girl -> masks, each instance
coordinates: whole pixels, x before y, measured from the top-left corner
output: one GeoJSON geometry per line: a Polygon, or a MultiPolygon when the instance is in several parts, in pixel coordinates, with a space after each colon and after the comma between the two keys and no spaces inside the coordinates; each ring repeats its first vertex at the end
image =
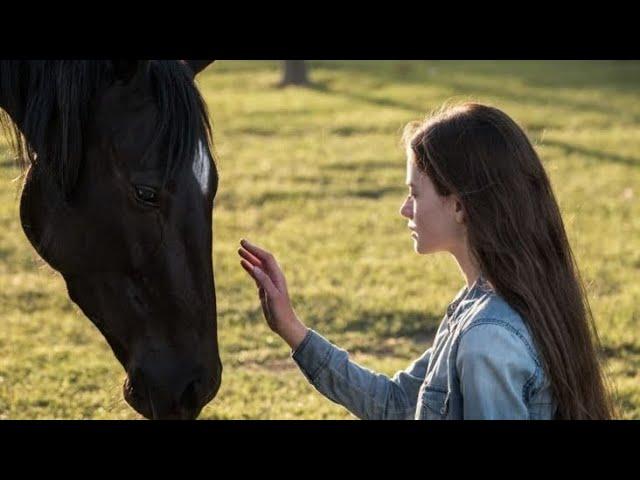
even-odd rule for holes
{"type": "Polygon", "coordinates": [[[467,282],[448,307],[431,348],[406,369],[389,378],[359,366],[345,352],[302,323],[291,306],[284,276],[272,254],[244,240],[240,244],[241,264],[257,283],[263,311],[269,326],[291,346],[293,358],[309,381],[324,395],[364,419],[609,419],[614,413],[597,354],[598,337],[550,182],[536,153],[522,129],[501,110],[476,103],[469,103],[443,109],[422,123],[410,123],[402,136],[406,147],[408,196],[399,211],[407,220],[417,254],[447,251],[454,256],[467,282]]]}

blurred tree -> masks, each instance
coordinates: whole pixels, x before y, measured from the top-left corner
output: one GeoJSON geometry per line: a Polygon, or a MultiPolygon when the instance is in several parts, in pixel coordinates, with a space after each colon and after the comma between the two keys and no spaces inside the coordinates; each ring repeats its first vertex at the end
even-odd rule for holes
{"type": "Polygon", "coordinates": [[[304,60],[287,60],[283,62],[283,76],[279,86],[296,85],[308,85],[309,83],[306,64],[304,60]]]}

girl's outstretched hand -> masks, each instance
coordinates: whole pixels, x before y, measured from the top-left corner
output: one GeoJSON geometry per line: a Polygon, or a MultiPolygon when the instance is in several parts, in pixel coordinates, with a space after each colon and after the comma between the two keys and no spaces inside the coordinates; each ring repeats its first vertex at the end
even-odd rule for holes
{"type": "Polygon", "coordinates": [[[244,269],[254,280],[258,288],[258,292],[264,316],[270,328],[287,342],[293,350],[297,348],[307,334],[308,330],[297,317],[292,307],[287,288],[285,277],[274,256],[269,252],[243,239],[240,243],[241,247],[238,250],[238,254],[242,257],[241,264],[244,269]]]}

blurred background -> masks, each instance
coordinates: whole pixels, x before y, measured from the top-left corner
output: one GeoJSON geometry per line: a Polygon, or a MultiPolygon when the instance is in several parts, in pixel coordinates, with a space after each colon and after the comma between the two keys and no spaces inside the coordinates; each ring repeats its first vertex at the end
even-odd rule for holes
{"type": "MultiPolygon", "coordinates": [[[[313,61],[300,62],[220,60],[197,77],[212,120],[220,183],[214,210],[214,263],[218,302],[218,328],[224,372],[220,395],[202,411],[201,419],[349,419],[354,417],[316,392],[299,371],[286,345],[268,329],[263,319],[254,286],[241,269],[235,249],[243,236],[274,252],[285,272],[296,311],[306,324],[350,352],[352,358],[366,367],[390,375],[406,367],[429,346],[447,305],[465,282],[449,255],[417,256],[398,210],[406,194],[404,153],[399,141],[402,127],[448,101],[471,100],[498,106],[525,128],[537,149],[550,176],[581,271],[604,348],[603,353],[624,418],[640,420],[640,62],[617,61],[313,61]]],[[[62,278],[37,257],[22,231],[19,220],[20,173],[4,138],[0,143],[0,419],[135,419],[140,417],[122,400],[121,389],[124,373],[99,332],[68,298],[62,278]]]]}

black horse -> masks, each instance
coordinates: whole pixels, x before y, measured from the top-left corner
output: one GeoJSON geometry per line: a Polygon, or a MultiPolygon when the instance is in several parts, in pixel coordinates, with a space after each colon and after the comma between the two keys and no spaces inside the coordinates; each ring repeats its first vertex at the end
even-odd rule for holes
{"type": "Polygon", "coordinates": [[[126,401],[146,418],[195,418],[219,390],[222,368],[218,350],[215,291],[212,261],[212,209],[219,179],[211,151],[211,129],[205,104],[194,83],[194,76],[213,61],[131,61],[1,60],[0,65],[0,107],[7,113],[1,117],[26,172],[20,207],[21,222],[25,234],[40,256],[65,279],[69,296],[102,333],[127,374],[123,390],[126,401]]]}

